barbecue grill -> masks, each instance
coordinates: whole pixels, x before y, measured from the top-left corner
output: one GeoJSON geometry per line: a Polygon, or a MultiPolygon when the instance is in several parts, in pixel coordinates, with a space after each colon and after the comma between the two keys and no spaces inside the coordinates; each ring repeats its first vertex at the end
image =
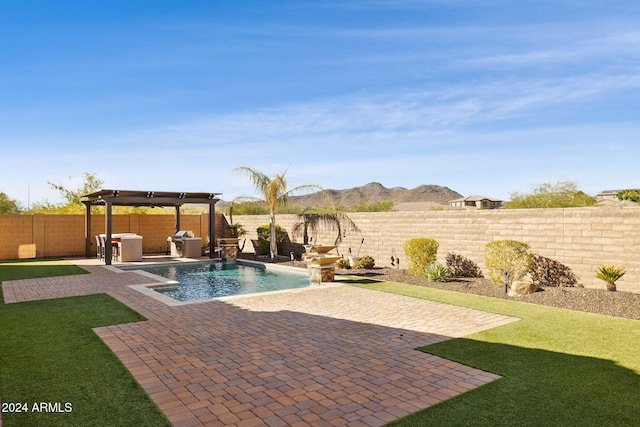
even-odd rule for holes
{"type": "Polygon", "coordinates": [[[199,237],[194,237],[194,232],[182,230],[177,232],[174,236],[170,236],[168,240],[171,242],[171,256],[177,257],[198,258],[201,256],[201,245],[202,239],[199,237]]]}

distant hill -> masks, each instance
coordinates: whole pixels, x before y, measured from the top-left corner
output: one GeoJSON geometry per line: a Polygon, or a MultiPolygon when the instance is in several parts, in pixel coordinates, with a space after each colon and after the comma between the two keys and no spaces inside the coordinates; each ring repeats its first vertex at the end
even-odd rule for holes
{"type": "Polygon", "coordinates": [[[349,207],[359,203],[366,203],[370,204],[385,200],[391,201],[396,205],[403,203],[433,202],[445,204],[449,201],[463,196],[457,192],[446,187],[435,185],[422,185],[412,189],[408,189],[401,187],[386,188],[381,183],[373,182],[363,186],[340,190],[329,189],[323,194],[319,192],[301,196],[294,196],[289,198],[289,203],[305,207],[323,207],[329,204],[327,197],[331,199],[334,205],[349,207]]]}

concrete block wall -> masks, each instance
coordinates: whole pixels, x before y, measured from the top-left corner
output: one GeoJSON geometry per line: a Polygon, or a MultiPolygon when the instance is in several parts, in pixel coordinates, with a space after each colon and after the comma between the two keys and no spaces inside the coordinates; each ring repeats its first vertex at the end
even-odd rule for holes
{"type": "MultiPolygon", "coordinates": [[[[603,264],[624,264],[628,273],[617,282],[618,290],[640,292],[640,207],[608,208],[505,210],[447,211],[360,213],[348,214],[362,232],[347,234],[338,245],[338,253],[346,255],[350,246],[353,253],[367,254],[373,256],[378,266],[390,266],[391,256],[400,258],[402,266],[406,265],[403,247],[405,240],[416,237],[428,237],[436,239],[439,243],[438,259],[443,262],[447,253],[454,252],[462,255],[477,263],[485,273],[484,250],[486,243],[495,240],[509,239],[522,241],[530,245],[534,253],[551,258],[568,266],[585,287],[604,288],[604,283],[593,276],[596,266],[603,264]],[[360,250],[360,240],[366,239],[360,250]]],[[[256,228],[270,220],[266,216],[234,216],[234,222],[243,224],[248,232],[247,238],[257,238],[256,228]]],[[[296,215],[277,215],[277,223],[290,234],[291,241],[302,244],[302,236],[291,236],[291,231],[299,220],[296,215]]],[[[333,244],[336,237],[335,231],[326,230],[319,233],[315,241],[325,244],[333,244]]],[[[247,244],[244,251],[251,251],[252,246],[247,244]]]]}
{"type": "MultiPolygon", "coordinates": [[[[390,266],[390,256],[401,258],[401,267],[406,265],[403,247],[405,240],[416,237],[431,237],[439,242],[439,260],[443,262],[447,252],[456,252],[474,261],[484,270],[484,249],[487,242],[502,239],[519,240],[529,244],[534,252],[567,265],[577,275],[583,286],[604,288],[604,283],[594,277],[595,267],[602,264],[623,264],[628,272],[618,283],[618,289],[640,292],[640,207],[620,208],[594,208],[527,210],[429,211],[417,212],[355,213],[349,215],[362,231],[343,236],[338,248],[339,253],[347,256],[349,247],[356,254],[374,256],[377,266],[390,266]],[[360,241],[364,238],[364,243],[360,249],[360,241]]],[[[84,215],[0,215],[0,259],[84,256],[84,215]]],[[[174,233],[175,219],[173,215],[113,215],[113,233],[135,232],[143,236],[143,252],[148,253],[163,253],[166,249],[166,238],[174,233]]],[[[289,235],[293,245],[284,249],[285,255],[291,250],[301,254],[302,236],[293,234],[294,225],[300,221],[296,215],[277,215],[277,221],[289,235]]],[[[181,229],[194,231],[197,236],[207,236],[208,215],[182,214],[181,229]]],[[[256,228],[270,220],[265,216],[234,216],[234,222],[243,224],[248,233],[247,239],[257,238],[256,228]]],[[[337,237],[334,230],[321,230],[313,241],[332,245],[337,237]]],[[[102,233],[105,228],[103,215],[92,215],[92,234],[102,233]]],[[[216,214],[216,236],[223,236],[226,220],[222,214],[216,214]]],[[[245,251],[252,252],[252,245],[247,241],[245,251]]]]}
{"type": "MultiPolygon", "coordinates": [[[[144,215],[145,218],[138,218],[138,228],[135,232],[143,237],[143,253],[162,253],[166,251],[167,245],[167,237],[175,234],[175,217],[172,215],[153,215],[153,220],[149,220],[145,217],[151,217],[151,215],[144,215]]],[[[181,215],[181,222],[185,221],[184,215],[181,215]]],[[[137,216],[141,217],[142,215],[137,216]]]]}
{"type": "MultiPolygon", "coordinates": [[[[76,257],[85,255],[85,215],[0,215],[0,260],[55,257],[76,257]]],[[[129,215],[113,215],[112,233],[136,233],[143,236],[143,253],[165,253],[167,237],[174,234],[175,220],[174,215],[149,215],[131,214],[129,215]]],[[[181,219],[181,229],[194,231],[195,236],[208,236],[208,214],[182,214],[181,219]]],[[[105,232],[105,215],[91,215],[91,230],[93,235],[105,232]]],[[[222,214],[216,214],[216,236],[223,236],[226,222],[222,214]]],[[[95,239],[91,236],[92,253],[95,253],[95,239]]]]}
{"type": "MultiPolygon", "coordinates": [[[[18,258],[18,253],[26,251],[28,245],[33,245],[34,225],[32,218],[18,215],[0,215],[0,255],[10,253],[15,254],[13,258],[18,258]]],[[[32,246],[28,248],[33,248],[32,246]]]]}

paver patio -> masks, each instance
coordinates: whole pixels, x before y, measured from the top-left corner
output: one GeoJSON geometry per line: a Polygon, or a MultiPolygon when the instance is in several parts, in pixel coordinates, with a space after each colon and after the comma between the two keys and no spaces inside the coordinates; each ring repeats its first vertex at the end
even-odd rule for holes
{"type": "Polygon", "coordinates": [[[151,278],[132,272],[118,272],[104,266],[82,265],[92,274],[3,282],[3,291],[6,303],[98,293],[107,293],[147,317],[148,321],[98,328],[94,330],[114,352],[175,426],[304,426],[379,426],[494,380],[499,376],[420,352],[414,348],[506,324],[518,319],[465,308],[336,284],[282,292],[234,297],[171,307],[128,286],[152,282],[151,278]]]}

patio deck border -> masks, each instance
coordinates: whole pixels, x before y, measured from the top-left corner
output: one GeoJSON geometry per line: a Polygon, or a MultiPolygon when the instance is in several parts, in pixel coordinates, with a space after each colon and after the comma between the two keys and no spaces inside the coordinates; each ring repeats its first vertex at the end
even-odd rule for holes
{"type": "Polygon", "coordinates": [[[148,321],[93,329],[112,350],[175,426],[216,425],[254,425],[379,426],[494,380],[499,376],[420,352],[414,348],[513,322],[518,319],[470,309],[342,285],[332,285],[273,293],[214,300],[196,304],[169,306],[130,287],[149,283],[149,277],[128,271],[116,271],[83,260],[80,265],[93,274],[3,282],[7,303],[105,292],[147,317],[148,321]]]}

